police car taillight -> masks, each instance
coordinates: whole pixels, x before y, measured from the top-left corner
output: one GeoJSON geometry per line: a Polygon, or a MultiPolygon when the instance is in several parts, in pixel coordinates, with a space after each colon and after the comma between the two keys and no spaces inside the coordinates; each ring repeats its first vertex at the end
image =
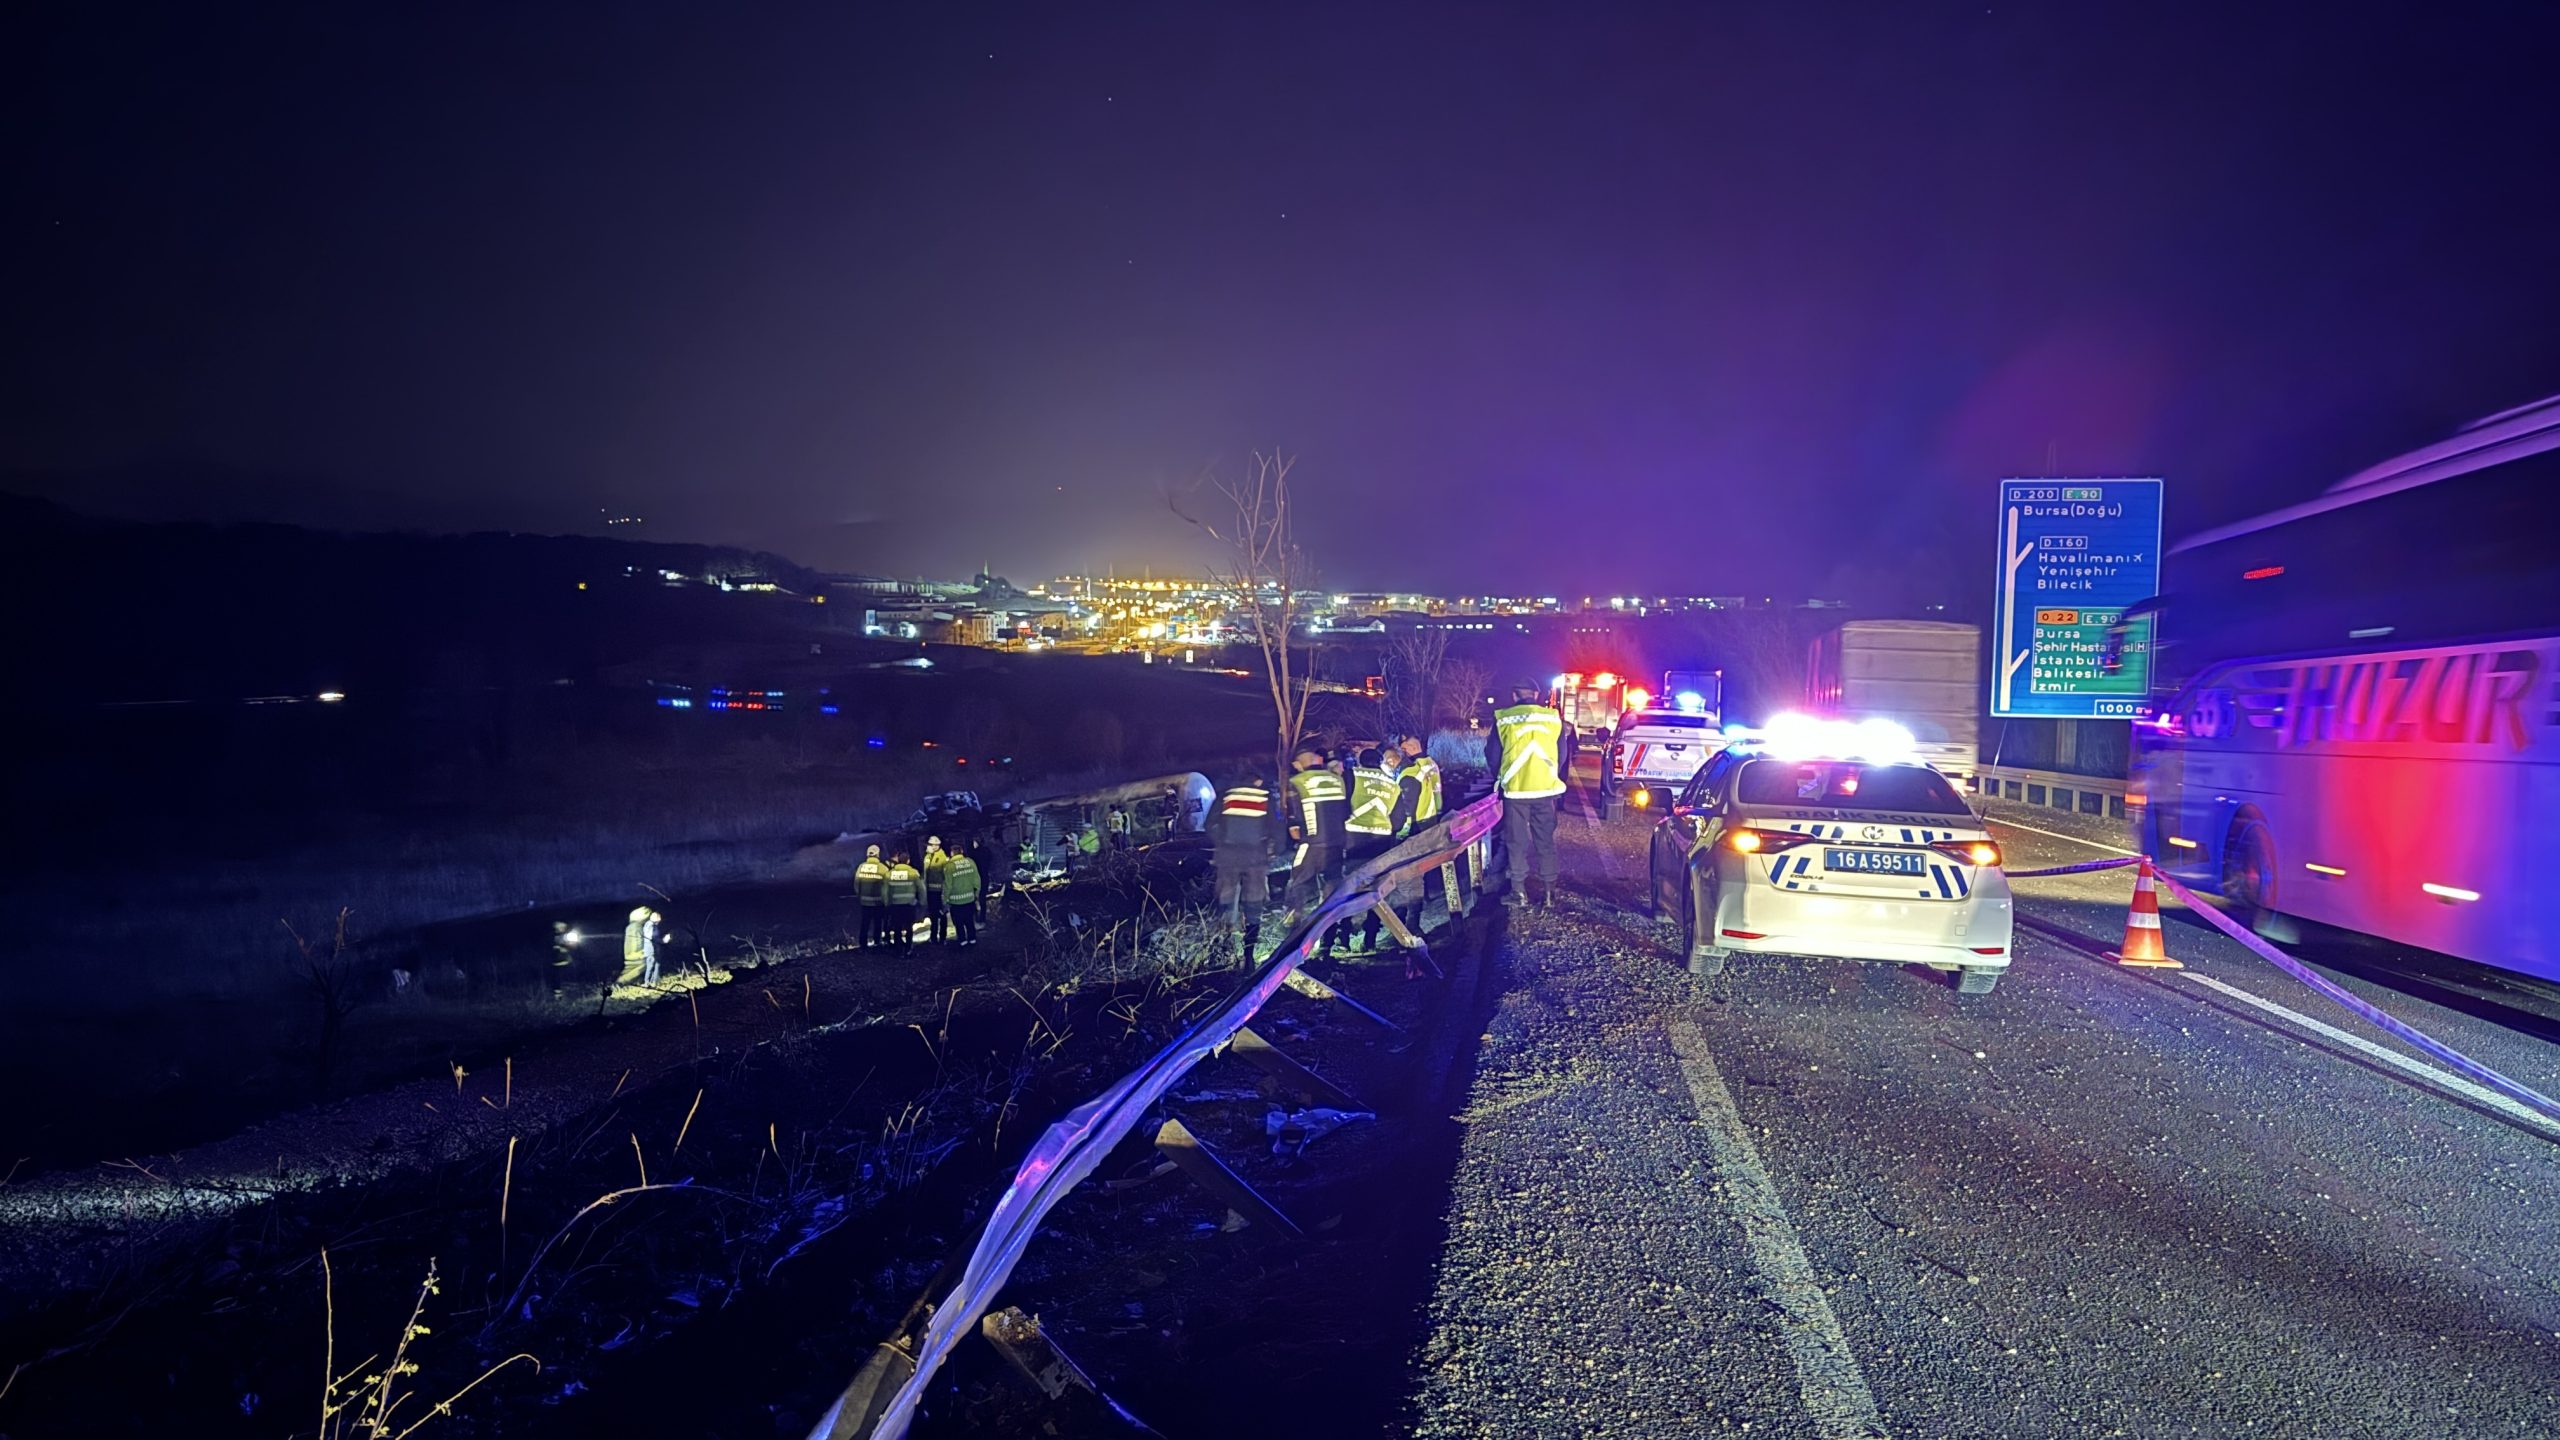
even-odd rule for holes
{"type": "Polygon", "coordinates": [[[1996,867],[2002,863],[2000,848],[1992,841],[1976,839],[1933,843],[1931,848],[1967,864],[1979,867],[1996,867]]]}
{"type": "Polygon", "coordinates": [[[1728,849],[1745,854],[1778,853],[1813,841],[1817,837],[1801,832],[1738,827],[1726,832],[1722,842],[1728,849]]]}

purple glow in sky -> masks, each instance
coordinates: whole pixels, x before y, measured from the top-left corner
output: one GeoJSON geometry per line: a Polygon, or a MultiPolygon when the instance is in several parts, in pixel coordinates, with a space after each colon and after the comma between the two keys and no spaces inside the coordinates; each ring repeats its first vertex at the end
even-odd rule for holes
{"type": "Polygon", "coordinates": [[[14,151],[0,469],[56,472],[148,464],[167,507],[481,526],[576,527],[604,508],[648,514],[652,534],[764,544],[818,565],[938,573],[1185,564],[1193,552],[1158,489],[1276,442],[1300,455],[1307,543],[1341,587],[1831,590],[1879,577],[1973,585],[1992,480],[2042,469],[2168,476],[2173,531],[2297,499],[2370,459],[2560,386],[2560,213],[2538,175],[2560,139],[2544,92],[2560,9],[2518,6],[1906,5],[839,7],[738,12],[682,6],[60,9],[20,53],[35,60],[14,151]]]}

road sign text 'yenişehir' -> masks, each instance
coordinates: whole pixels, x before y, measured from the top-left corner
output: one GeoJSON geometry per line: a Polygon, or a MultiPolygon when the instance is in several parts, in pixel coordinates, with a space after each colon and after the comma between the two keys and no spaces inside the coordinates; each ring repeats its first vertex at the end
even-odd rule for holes
{"type": "Polygon", "coordinates": [[[1995,717],[2132,718],[2150,684],[2152,615],[2142,614],[2127,622],[2126,609],[2158,595],[2163,484],[2159,479],[2012,479],[2000,483],[2000,544],[1992,711],[1995,717]]]}

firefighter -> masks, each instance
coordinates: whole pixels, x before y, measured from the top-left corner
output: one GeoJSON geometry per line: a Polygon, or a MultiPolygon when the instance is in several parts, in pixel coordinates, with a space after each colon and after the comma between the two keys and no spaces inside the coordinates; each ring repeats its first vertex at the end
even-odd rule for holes
{"type": "Polygon", "coordinates": [[[1547,905],[1556,882],[1558,866],[1555,838],[1557,800],[1567,789],[1560,759],[1564,725],[1560,713],[1542,701],[1535,681],[1525,681],[1513,687],[1513,703],[1495,712],[1493,734],[1488,738],[1487,757],[1505,806],[1503,820],[1509,882],[1503,898],[1505,906],[1547,905]],[[1528,880],[1534,859],[1538,884],[1533,891],[1528,880]]]}
{"type": "Polygon", "coordinates": [[[662,918],[658,912],[645,905],[633,908],[629,915],[625,935],[623,969],[618,984],[655,986],[659,978],[659,964],[657,952],[658,925],[662,918]]]}
{"type": "Polygon", "coordinates": [[[899,852],[889,865],[884,880],[884,922],[887,930],[886,943],[893,948],[911,947],[917,908],[922,897],[922,878],[905,852],[899,852]]]}
{"type": "Polygon", "coordinates": [[[928,836],[921,866],[925,911],[928,924],[928,938],[933,943],[940,943],[948,937],[948,919],[945,913],[946,869],[952,857],[945,851],[940,836],[928,836]]]}
{"type": "Polygon", "coordinates": [[[858,864],[854,877],[860,918],[859,941],[862,948],[871,948],[883,942],[886,930],[882,919],[885,902],[885,883],[889,867],[881,859],[881,847],[874,843],[866,848],[865,858],[858,864]]]}
{"type": "Polygon", "coordinates": [[[1347,794],[1341,777],[1328,767],[1321,752],[1308,746],[1294,756],[1291,789],[1290,837],[1296,845],[1285,897],[1293,923],[1306,919],[1340,879],[1344,852],[1347,794]]]}
{"type": "MultiPolygon", "coordinates": [[[[941,899],[958,946],[973,947],[977,943],[981,878],[977,863],[964,848],[948,855],[943,871],[941,899]]],[[[943,912],[937,912],[938,922],[943,912]]]]}
{"type": "Polygon", "coordinates": [[[1215,898],[1246,959],[1254,956],[1262,912],[1271,898],[1269,882],[1274,849],[1271,794],[1260,773],[1254,773],[1221,796],[1210,826],[1214,846],[1215,898]]]}

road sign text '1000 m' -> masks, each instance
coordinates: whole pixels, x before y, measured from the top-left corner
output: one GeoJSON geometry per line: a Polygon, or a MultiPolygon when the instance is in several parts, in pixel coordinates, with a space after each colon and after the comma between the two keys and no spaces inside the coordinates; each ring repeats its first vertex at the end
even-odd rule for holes
{"type": "Polygon", "coordinates": [[[2005,480],[2000,485],[2000,557],[1992,715],[2021,717],[2132,718],[2150,684],[2152,616],[2145,614],[2126,624],[2126,608],[2158,594],[2163,484],[2159,479],[2082,480],[2005,480]]]}

